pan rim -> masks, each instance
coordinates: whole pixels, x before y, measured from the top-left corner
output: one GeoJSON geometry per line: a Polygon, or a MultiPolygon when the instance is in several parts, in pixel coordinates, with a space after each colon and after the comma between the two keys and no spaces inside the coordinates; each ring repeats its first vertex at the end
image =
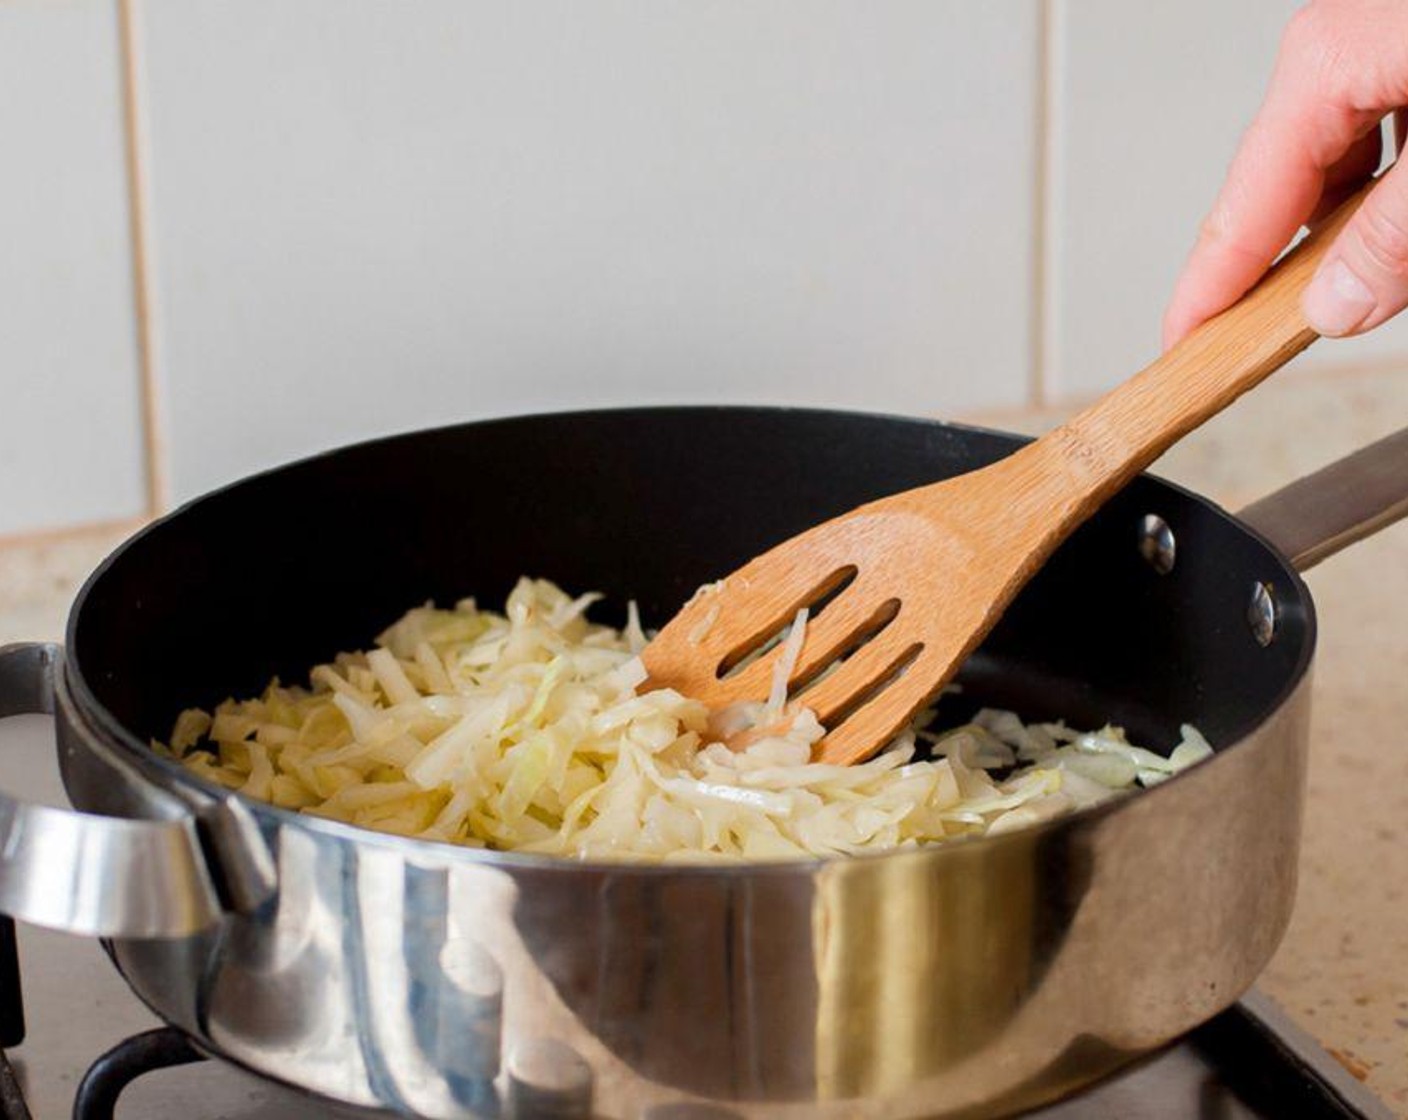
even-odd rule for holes
{"type": "Polygon", "coordinates": [[[1145,471],[1140,475],[1226,521],[1260,545],[1280,567],[1304,611],[1305,638],[1292,671],[1258,723],[1244,735],[1216,749],[1213,756],[1155,786],[1127,791],[1100,803],[1006,833],[963,836],[924,846],[760,861],[673,863],[578,858],[474,847],[385,833],[358,825],[296,812],[244,795],[198,777],[177,762],[157,754],[107,708],[92,691],[77,655],[77,636],[83,608],[102,579],[133,547],[192,509],[264,478],[358,450],[460,430],[545,420],[559,422],[602,415],[651,417],[729,413],[763,416],[796,415],[837,418],[851,417],[1030,443],[1032,437],[981,426],[928,417],[852,409],[710,402],[574,409],[506,415],[405,430],[332,447],[245,475],[179,504],[123,540],[87,577],[74,599],[65,626],[64,682],[87,731],[135,765],[147,781],[156,773],[172,782],[178,792],[212,803],[234,796],[255,815],[278,826],[305,829],[338,841],[366,844],[423,859],[539,873],[592,872],[608,875],[660,875],[727,878],[758,875],[809,875],[824,868],[868,865],[873,860],[956,858],[978,846],[994,851],[1004,845],[1045,843],[1068,831],[1079,830],[1177,788],[1253,738],[1306,685],[1318,642],[1316,609],[1312,593],[1291,563],[1265,536],[1210,499],[1186,487],[1145,471]]]}

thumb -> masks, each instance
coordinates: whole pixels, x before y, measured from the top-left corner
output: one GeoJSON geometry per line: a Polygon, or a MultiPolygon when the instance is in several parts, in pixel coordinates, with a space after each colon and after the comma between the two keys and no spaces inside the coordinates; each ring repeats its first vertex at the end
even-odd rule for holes
{"type": "Polygon", "coordinates": [[[1408,171],[1402,163],[1391,168],[1369,194],[1326,255],[1302,297],[1302,309],[1309,325],[1320,334],[1333,337],[1355,335],[1372,329],[1408,306],[1408,171]]]}

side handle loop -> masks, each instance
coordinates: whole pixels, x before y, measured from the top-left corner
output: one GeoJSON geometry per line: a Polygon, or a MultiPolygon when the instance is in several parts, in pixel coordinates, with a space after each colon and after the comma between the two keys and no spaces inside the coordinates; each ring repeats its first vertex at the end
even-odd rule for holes
{"type": "MultiPolygon", "coordinates": [[[[66,932],[97,936],[168,938],[189,936],[211,925],[221,913],[192,818],[162,821],[113,818],[30,804],[0,790],[0,914],[66,932]]],[[[0,716],[54,712],[56,678],[63,657],[59,646],[41,643],[19,643],[0,647],[0,716]]]]}
{"type": "Polygon", "coordinates": [[[19,643],[0,647],[0,663],[4,664],[0,672],[0,717],[23,714],[52,714],[54,710],[54,671],[62,656],[61,648],[55,643],[19,643]]]}

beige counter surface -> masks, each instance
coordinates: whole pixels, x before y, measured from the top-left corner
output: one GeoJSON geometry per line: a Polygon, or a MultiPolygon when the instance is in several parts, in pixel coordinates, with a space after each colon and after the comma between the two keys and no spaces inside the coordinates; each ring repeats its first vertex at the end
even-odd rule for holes
{"type": "MultiPolygon", "coordinates": [[[[1320,609],[1321,640],[1314,694],[1313,742],[1299,900],[1285,941],[1260,984],[1398,1114],[1408,1120],[1408,521],[1325,562],[1308,577],[1320,609]]],[[[1232,509],[1408,422],[1408,372],[1383,371],[1307,378],[1288,372],[1240,403],[1159,463],[1156,472],[1201,490],[1232,509]]],[[[110,530],[0,546],[0,641],[58,637],[77,584],[124,534],[110,530]]],[[[1037,431],[1059,418],[1053,413],[975,417],[992,426],[1037,431]]]]}

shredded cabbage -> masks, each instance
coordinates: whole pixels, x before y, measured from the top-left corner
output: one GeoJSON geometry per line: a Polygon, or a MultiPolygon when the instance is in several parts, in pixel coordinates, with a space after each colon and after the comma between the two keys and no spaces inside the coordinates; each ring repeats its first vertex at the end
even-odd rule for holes
{"type": "MultiPolygon", "coordinates": [[[[286,808],[404,836],[581,858],[680,861],[796,858],[918,845],[1025,826],[1163,779],[1212,753],[1209,744],[1189,725],[1169,758],[1130,744],[1119,727],[1079,733],[1060,724],[1025,724],[1011,711],[982,710],[968,724],[939,734],[910,728],[870,761],[847,767],[812,762],[812,748],[825,732],[806,709],[776,727],[780,696],[711,716],[703,705],[671,690],[637,691],[647,677],[638,655],[647,640],[633,603],[623,632],[591,622],[584,613],[599,596],[570,597],[550,582],[524,578],[513,590],[501,615],[465,599],[450,610],[419,606],[386,630],[370,652],[342,654],[311,672],[309,689],[271,682],[260,697],[180,713],[168,744],[153,745],[207,780],[286,808]],[[763,737],[738,751],[716,739],[745,727],[767,728],[763,737]],[[931,757],[917,759],[922,741],[931,757]]],[[[796,658],[807,620],[801,611],[784,640],[783,658],[796,658]]]]}

